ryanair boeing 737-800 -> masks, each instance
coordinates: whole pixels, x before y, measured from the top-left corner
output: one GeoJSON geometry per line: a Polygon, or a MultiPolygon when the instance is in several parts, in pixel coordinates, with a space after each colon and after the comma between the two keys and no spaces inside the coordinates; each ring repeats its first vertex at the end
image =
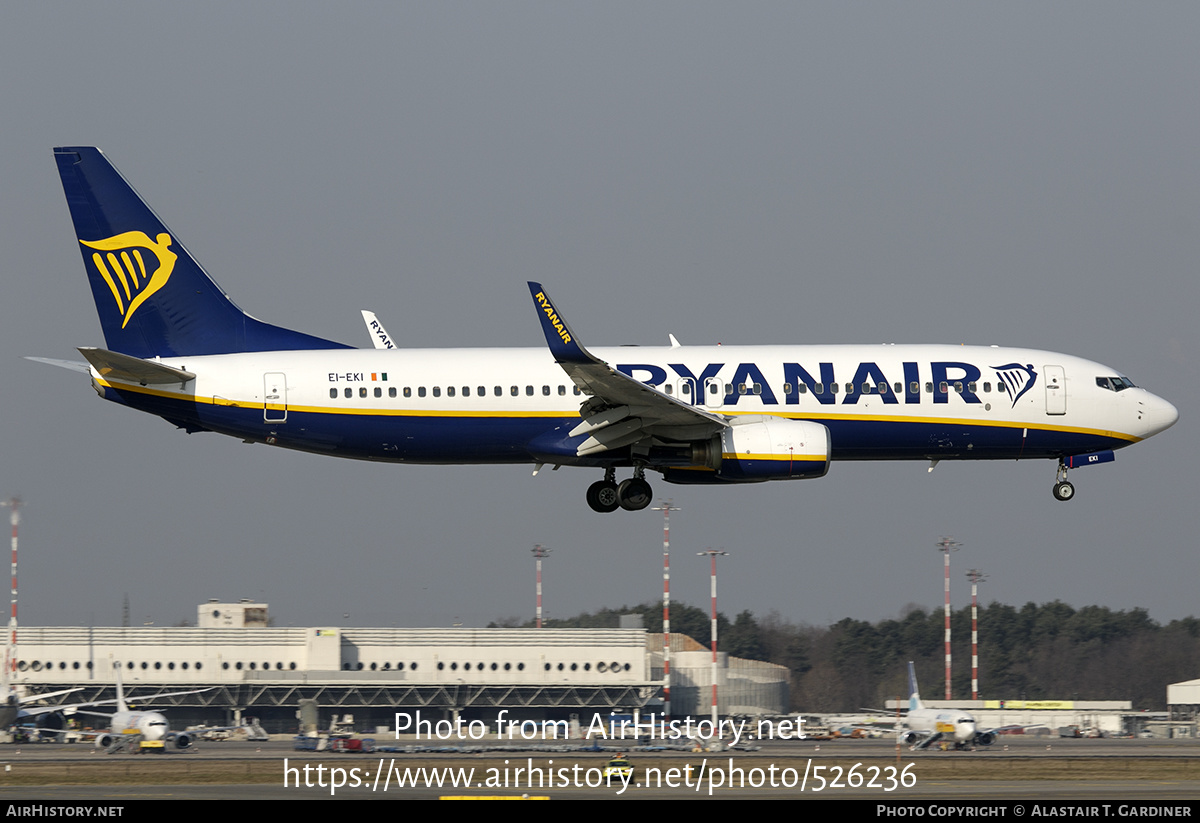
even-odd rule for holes
{"type": "Polygon", "coordinates": [[[108,348],[80,348],[88,364],[46,361],[87,372],[100,396],[161,417],[190,432],[212,431],[246,440],[333,456],[416,464],[519,464],[591,467],[604,475],[586,493],[595,511],[640,510],[652,500],[646,470],[659,472],[667,482],[724,484],[822,477],[833,460],[946,460],[1049,459],[1058,463],[1055,498],[1073,497],[1068,469],[1112,461],[1115,451],[1174,425],[1177,409],[1108,366],[1067,355],[1019,348],[944,346],[680,346],[585,349],[541,284],[527,284],[548,345],[545,349],[398,349],[371,313],[363,312],[377,347],[360,349],[264,323],[240,311],[96,147],[55,148],[55,156],[108,348]]]}

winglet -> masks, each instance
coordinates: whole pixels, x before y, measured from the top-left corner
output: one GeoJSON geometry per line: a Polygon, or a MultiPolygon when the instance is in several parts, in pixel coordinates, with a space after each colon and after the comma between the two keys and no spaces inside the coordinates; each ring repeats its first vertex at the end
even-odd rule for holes
{"type": "Polygon", "coordinates": [[[542,329],[551,352],[558,363],[585,363],[598,362],[582,346],[547,296],[541,284],[530,281],[528,285],[541,321],[542,329]]]}
{"type": "Polygon", "coordinates": [[[376,349],[394,349],[396,348],[386,330],[373,312],[366,310],[361,310],[362,316],[376,349]]]}

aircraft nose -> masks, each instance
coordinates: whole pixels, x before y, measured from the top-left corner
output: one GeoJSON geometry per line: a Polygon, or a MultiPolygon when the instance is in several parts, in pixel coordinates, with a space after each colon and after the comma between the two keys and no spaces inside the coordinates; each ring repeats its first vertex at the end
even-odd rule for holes
{"type": "Polygon", "coordinates": [[[1147,430],[1147,437],[1156,434],[1169,428],[1177,422],[1179,416],[1177,408],[1169,402],[1155,395],[1147,393],[1147,397],[1143,404],[1143,410],[1142,421],[1147,430]]]}

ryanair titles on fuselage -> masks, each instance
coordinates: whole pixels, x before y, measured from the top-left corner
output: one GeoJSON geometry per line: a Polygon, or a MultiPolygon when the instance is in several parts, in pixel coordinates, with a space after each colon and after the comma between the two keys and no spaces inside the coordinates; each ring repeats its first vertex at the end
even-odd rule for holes
{"type": "MultiPolygon", "coordinates": [[[[955,361],[933,361],[928,364],[931,385],[922,390],[919,364],[915,361],[902,361],[903,384],[891,381],[876,362],[859,362],[840,404],[857,404],[862,396],[876,398],[886,405],[921,403],[923,394],[932,393],[934,404],[948,404],[950,394],[957,394],[965,403],[978,404],[983,402],[978,396],[978,383],[983,375],[980,368],[970,363],[955,361]]],[[[822,405],[837,404],[840,389],[832,362],[819,362],[816,377],[805,367],[796,362],[785,362],[781,364],[785,406],[799,404],[801,392],[811,393],[822,405]]],[[[667,364],[676,376],[670,376],[665,368],[652,364],[621,364],[614,367],[629,377],[654,386],[681,380],[698,386],[697,398],[703,396],[706,382],[718,376],[726,363],[710,363],[697,375],[686,364],[667,364]]],[[[1034,385],[1038,376],[1032,365],[1010,363],[991,367],[996,373],[997,392],[1006,392],[1013,404],[1034,385]]],[[[756,387],[754,395],[764,405],[779,405],[779,400],[760,367],[754,363],[738,363],[728,383],[734,387],[748,385],[756,387]]],[[[724,398],[727,405],[736,405],[742,394],[736,390],[724,398]]]]}

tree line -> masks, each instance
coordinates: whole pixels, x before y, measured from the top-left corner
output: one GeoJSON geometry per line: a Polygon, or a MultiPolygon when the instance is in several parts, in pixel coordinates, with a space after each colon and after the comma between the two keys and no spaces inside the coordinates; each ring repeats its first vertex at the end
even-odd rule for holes
{"type": "MultiPolygon", "coordinates": [[[[1131,700],[1136,710],[1166,710],[1166,684],[1200,677],[1200,619],[1188,617],[1162,625],[1151,619],[1145,608],[1117,611],[1101,606],[1075,607],[1056,601],[1019,607],[994,602],[979,609],[979,687],[981,699],[1034,700],[1131,700]]],[[[882,707],[886,699],[907,698],[907,661],[914,660],[923,698],[944,697],[944,612],[910,604],[899,618],[872,623],[848,618],[824,627],[793,623],[772,612],[761,618],[746,610],[731,620],[718,613],[719,649],[735,656],[779,664],[789,669],[792,710],[811,712],[850,712],[866,707],[882,707]]],[[[621,614],[640,614],[647,631],[662,632],[662,603],[654,602],[543,621],[550,628],[616,628],[621,614]]],[[[971,698],[971,609],[952,611],[953,698],[971,698]]],[[[710,635],[710,613],[684,603],[671,604],[671,631],[686,634],[707,648],[710,635]]],[[[534,625],[509,619],[491,626],[534,625]]]]}

